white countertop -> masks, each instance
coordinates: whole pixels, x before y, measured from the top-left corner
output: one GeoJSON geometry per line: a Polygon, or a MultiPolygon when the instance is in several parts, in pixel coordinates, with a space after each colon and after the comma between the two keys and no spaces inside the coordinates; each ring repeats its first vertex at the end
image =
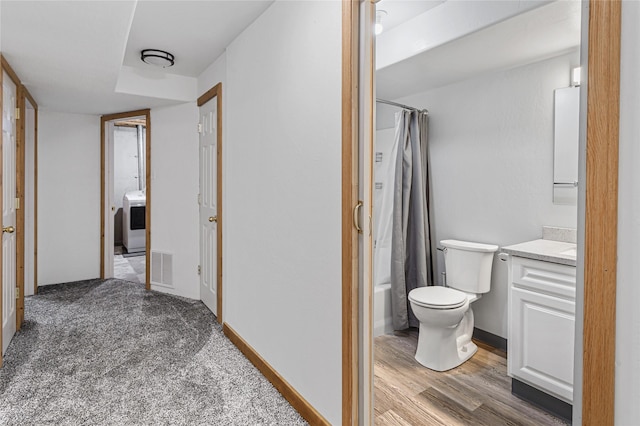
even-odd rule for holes
{"type": "Polygon", "coordinates": [[[573,266],[576,266],[576,243],[563,242],[546,239],[539,239],[509,246],[504,247],[500,250],[513,256],[517,256],[537,260],[545,261],[573,266]]]}

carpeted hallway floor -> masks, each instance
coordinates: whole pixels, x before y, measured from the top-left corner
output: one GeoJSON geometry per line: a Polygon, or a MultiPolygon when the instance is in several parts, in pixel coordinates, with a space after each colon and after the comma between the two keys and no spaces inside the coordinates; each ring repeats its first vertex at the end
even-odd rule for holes
{"type": "Polygon", "coordinates": [[[0,425],[291,425],[306,424],[303,419],[223,334],[213,315],[201,302],[145,291],[143,285],[113,279],[89,281],[42,287],[39,295],[25,299],[25,323],[8,348],[0,374],[0,425]]]}

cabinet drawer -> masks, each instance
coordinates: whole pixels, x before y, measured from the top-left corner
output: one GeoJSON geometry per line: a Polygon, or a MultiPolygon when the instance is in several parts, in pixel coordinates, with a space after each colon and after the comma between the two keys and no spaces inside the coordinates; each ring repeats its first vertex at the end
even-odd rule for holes
{"type": "Polygon", "coordinates": [[[575,300],[576,274],[576,267],[565,265],[511,256],[512,267],[511,272],[512,273],[511,282],[514,288],[528,289],[540,293],[547,294],[572,300],[575,300]]]}

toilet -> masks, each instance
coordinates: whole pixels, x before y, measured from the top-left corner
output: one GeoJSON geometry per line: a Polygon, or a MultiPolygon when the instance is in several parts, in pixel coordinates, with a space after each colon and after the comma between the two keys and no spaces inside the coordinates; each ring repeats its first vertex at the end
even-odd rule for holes
{"type": "Polygon", "coordinates": [[[416,288],[409,293],[408,297],[413,313],[420,322],[418,342],[415,358],[422,365],[436,371],[445,371],[460,365],[473,356],[477,350],[477,346],[471,340],[474,327],[473,312],[470,305],[490,290],[492,265],[494,253],[498,250],[498,246],[457,240],[441,240],[445,258],[446,286],[432,286],[416,288]]]}

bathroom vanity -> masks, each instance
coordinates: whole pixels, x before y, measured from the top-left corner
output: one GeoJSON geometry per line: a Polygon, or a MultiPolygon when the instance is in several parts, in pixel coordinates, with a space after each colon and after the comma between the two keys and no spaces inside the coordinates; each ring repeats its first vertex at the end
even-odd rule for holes
{"type": "Polygon", "coordinates": [[[573,392],[576,268],[576,243],[541,239],[501,248],[503,252],[509,254],[509,282],[508,297],[509,303],[508,338],[508,373],[512,378],[512,392],[545,407],[566,418],[570,418],[573,392]]]}

